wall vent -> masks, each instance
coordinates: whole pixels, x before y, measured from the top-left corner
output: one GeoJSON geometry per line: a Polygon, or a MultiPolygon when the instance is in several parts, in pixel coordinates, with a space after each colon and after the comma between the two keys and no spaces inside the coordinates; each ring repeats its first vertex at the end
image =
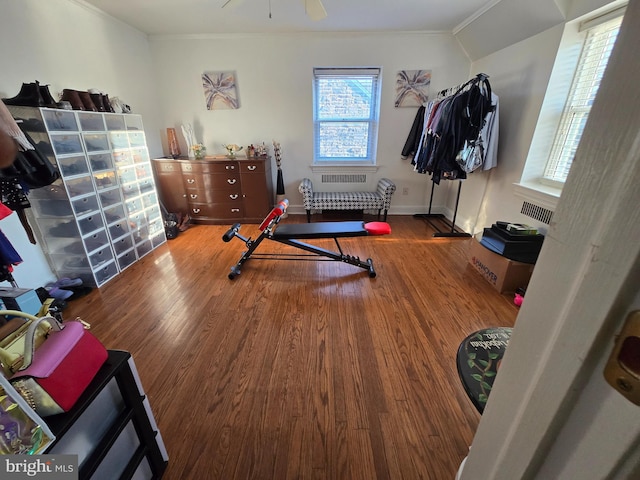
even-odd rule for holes
{"type": "Polygon", "coordinates": [[[525,201],[522,206],[521,213],[548,225],[551,221],[553,215],[553,211],[525,201]]]}
{"type": "Polygon", "coordinates": [[[367,183],[367,174],[323,174],[321,177],[321,183],[367,183]]]}

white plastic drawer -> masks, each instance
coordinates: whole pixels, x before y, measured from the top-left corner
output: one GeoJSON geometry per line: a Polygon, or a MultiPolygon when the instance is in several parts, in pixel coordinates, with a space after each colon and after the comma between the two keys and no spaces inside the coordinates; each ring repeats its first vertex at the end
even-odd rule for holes
{"type": "Polygon", "coordinates": [[[87,174],[89,170],[88,167],[85,156],[83,155],[77,155],[79,156],[66,157],[58,158],[57,162],[61,173],[64,177],[68,177],[72,176],[77,175],[87,174]]]}
{"type": "Polygon", "coordinates": [[[109,170],[96,173],[94,173],[94,180],[96,187],[98,191],[113,187],[118,184],[114,170],[109,170]]]}
{"type": "Polygon", "coordinates": [[[99,192],[98,195],[101,204],[104,209],[117,204],[122,203],[122,200],[119,189],[108,190],[99,192]]]}
{"type": "Polygon", "coordinates": [[[123,270],[135,262],[137,259],[136,253],[134,249],[132,249],[127,252],[123,254],[118,257],[118,264],[121,271],[123,270]]]}
{"type": "Polygon", "coordinates": [[[125,403],[120,392],[116,379],[114,377],[91,403],[85,411],[65,434],[59,437],[57,442],[48,453],[53,454],[73,454],[78,455],[78,466],[82,467],[84,462],[94,451],[120,414],[125,411],[125,403]]]}
{"type": "Polygon", "coordinates": [[[123,131],[115,131],[109,133],[109,138],[113,149],[120,149],[129,148],[129,139],[127,133],[123,131]]]}
{"type": "Polygon", "coordinates": [[[82,235],[86,235],[97,230],[104,228],[104,223],[100,214],[96,213],[83,218],[78,220],[78,225],[82,234],[82,235]]]}
{"type": "Polygon", "coordinates": [[[112,239],[117,239],[130,232],[129,227],[127,222],[124,220],[113,224],[108,227],[109,234],[112,239]]]}
{"type": "Polygon", "coordinates": [[[52,134],[50,137],[56,155],[77,154],[83,153],[83,149],[79,134],[72,134],[64,135],[52,134]]]}
{"type": "Polygon", "coordinates": [[[149,462],[146,456],[145,456],[132,476],[131,480],[150,480],[154,478],[149,462]]]}
{"type": "Polygon", "coordinates": [[[148,226],[149,234],[152,236],[157,234],[162,231],[164,231],[164,223],[162,219],[157,217],[150,220],[149,219],[148,226]]]}
{"type": "Polygon", "coordinates": [[[125,201],[139,196],[140,194],[140,189],[137,183],[128,183],[130,184],[122,185],[122,191],[125,201]]]}
{"type": "Polygon", "coordinates": [[[76,215],[79,216],[92,212],[96,212],[99,211],[99,206],[97,198],[94,194],[89,196],[80,198],[72,200],[73,209],[76,215]]]}
{"type": "Polygon", "coordinates": [[[71,179],[65,179],[65,184],[70,197],[74,197],[88,194],[94,192],[93,184],[89,175],[85,176],[71,179]]]}
{"type": "Polygon", "coordinates": [[[136,246],[136,251],[137,253],[139,258],[141,258],[145,255],[152,251],[153,247],[153,246],[152,242],[148,239],[137,245],[136,246]]]}
{"type": "Polygon", "coordinates": [[[91,252],[97,249],[102,248],[107,245],[109,241],[107,234],[105,230],[100,230],[89,235],[83,238],[83,242],[85,246],[87,252],[91,252]]]}
{"type": "Polygon", "coordinates": [[[125,204],[126,210],[130,218],[132,218],[139,214],[143,211],[144,207],[140,198],[136,198],[126,201],[125,204]]]}
{"type": "Polygon", "coordinates": [[[98,113],[88,112],[78,112],[77,114],[81,129],[84,131],[105,131],[105,126],[102,114],[98,113]]]}
{"type": "Polygon", "coordinates": [[[138,163],[140,164],[136,164],[135,170],[135,174],[138,179],[143,179],[152,178],[152,169],[150,164],[146,163],[138,163]]]}
{"type": "Polygon", "coordinates": [[[113,169],[113,160],[110,153],[98,153],[89,155],[89,161],[91,168],[92,172],[97,172],[105,170],[109,170],[113,169]]]}
{"type": "Polygon", "coordinates": [[[42,113],[43,117],[49,131],[79,131],[74,113],[70,111],[58,110],[43,110],[42,113]]]}
{"type": "Polygon", "coordinates": [[[141,116],[137,115],[126,115],[125,120],[126,126],[128,130],[141,130],[143,129],[142,118],[141,116]]]}
{"type": "Polygon", "coordinates": [[[109,150],[109,145],[107,135],[102,133],[100,134],[83,134],[84,142],[88,153],[89,152],[102,151],[109,150]]]}
{"type": "Polygon", "coordinates": [[[132,148],[145,146],[145,139],[144,132],[140,131],[129,131],[128,134],[129,138],[129,142],[132,148]]]}
{"type": "Polygon", "coordinates": [[[92,268],[100,267],[108,262],[113,260],[113,254],[110,248],[107,246],[104,248],[96,251],[89,256],[89,260],[92,268]]]}
{"type": "Polygon", "coordinates": [[[109,280],[117,275],[118,271],[116,264],[113,262],[97,270],[94,270],[94,275],[96,279],[98,286],[102,285],[109,280]]]}
{"type": "Polygon", "coordinates": [[[125,221],[126,217],[124,210],[123,204],[117,204],[117,205],[104,209],[104,213],[105,219],[107,224],[112,224],[116,222],[121,222],[125,221]]]}
{"type": "Polygon", "coordinates": [[[133,241],[130,235],[126,235],[113,241],[113,246],[117,256],[119,256],[132,249],[134,245],[133,246],[133,241]]]}
{"type": "Polygon", "coordinates": [[[113,156],[115,164],[117,167],[134,164],[133,163],[130,151],[114,151],[113,156]]]}
{"type": "Polygon", "coordinates": [[[159,205],[158,204],[158,199],[157,195],[155,191],[151,192],[148,192],[143,195],[142,200],[144,207],[146,208],[159,205]]]}
{"type": "Polygon", "coordinates": [[[139,148],[135,150],[132,150],[132,156],[133,162],[137,164],[142,163],[149,163],[150,159],[146,147],[144,148],[139,148]]]}
{"type": "Polygon", "coordinates": [[[131,420],[125,427],[116,440],[94,473],[91,477],[92,480],[112,480],[120,478],[131,459],[141,443],[136,431],[134,424],[131,420]]]}
{"type": "Polygon", "coordinates": [[[105,119],[108,130],[125,130],[126,128],[125,120],[124,115],[120,114],[105,114],[105,119]]]}
{"type": "Polygon", "coordinates": [[[131,165],[129,166],[123,166],[118,168],[118,176],[121,184],[125,184],[130,183],[136,181],[135,166],[131,165]]]}

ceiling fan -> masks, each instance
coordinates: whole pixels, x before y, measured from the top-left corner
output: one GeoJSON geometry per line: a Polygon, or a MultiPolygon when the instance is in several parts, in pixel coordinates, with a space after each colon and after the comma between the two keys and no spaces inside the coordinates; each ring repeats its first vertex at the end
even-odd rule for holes
{"type": "MultiPolygon", "coordinates": [[[[301,0],[305,7],[305,11],[309,18],[314,21],[318,21],[323,19],[327,17],[327,14],[323,4],[322,5],[322,0],[301,0]]],[[[222,9],[228,6],[232,7],[240,4],[245,0],[228,0],[222,5],[222,9]]],[[[271,11],[268,16],[271,18],[271,11]]]]}

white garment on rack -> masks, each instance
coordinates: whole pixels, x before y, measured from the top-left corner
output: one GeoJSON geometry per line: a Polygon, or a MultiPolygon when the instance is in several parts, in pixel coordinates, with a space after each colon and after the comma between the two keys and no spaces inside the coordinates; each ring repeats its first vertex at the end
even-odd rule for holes
{"type": "Polygon", "coordinates": [[[487,116],[485,125],[481,131],[480,136],[485,149],[484,154],[483,170],[488,170],[497,166],[497,161],[499,129],[499,99],[497,95],[492,92],[492,105],[495,105],[494,110],[487,116]]]}

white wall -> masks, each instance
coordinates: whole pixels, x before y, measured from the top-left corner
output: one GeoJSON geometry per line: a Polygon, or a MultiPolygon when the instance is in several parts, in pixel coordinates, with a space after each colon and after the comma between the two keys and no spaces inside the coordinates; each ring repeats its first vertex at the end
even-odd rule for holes
{"type": "Polygon", "coordinates": [[[457,222],[466,232],[477,233],[499,220],[524,223],[544,228],[545,226],[520,213],[523,200],[514,195],[512,185],[520,180],[554,61],[564,26],[559,25],[488,56],[472,64],[472,72],[487,72],[493,90],[499,97],[500,119],[500,133],[497,168],[487,171],[474,171],[463,184],[457,222]]]}
{"type": "MultiPolygon", "coordinates": [[[[223,35],[200,37],[149,37],[163,111],[164,127],[176,127],[178,132],[182,123],[192,123],[197,139],[205,144],[208,154],[224,154],[223,143],[246,144],[279,141],[282,147],[285,191],[291,202],[291,211],[302,212],[302,200],[296,188],[303,177],[310,177],[318,189],[319,180],[310,169],[313,157],[312,91],[313,66],[381,66],[383,72],[381,110],[377,160],[379,169],[366,189],[373,189],[375,179],[386,176],[394,180],[398,188],[392,203],[392,212],[409,214],[425,212],[428,198],[425,186],[430,184],[430,177],[415,173],[408,160],[401,160],[400,155],[418,108],[393,108],[396,72],[403,69],[432,69],[432,92],[461,83],[467,79],[470,63],[451,34],[318,34],[282,35],[223,35]],[[206,110],[201,80],[203,71],[236,71],[240,108],[236,110],[206,110]],[[409,187],[409,195],[402,196],[402,189],[409,187]]],[[[441,207],[446,201],[446,187],[440,191],[435,204],[441,207]]],[[[186,154],[186,146],[180,133],[181,151],[186,154]]]]}
{"type": "MultiPolygon", "coordinates": [[[[82,90],[98,88],[129,103],[135,112],[143,115],[151,151],[158,155],[161,151],[160,136],[154,122],[158,120],[159,104],[153,79],[148,43],[145,35],[113,19],[72,1],[62,0],[48,0],[44,2],[36,0],[0,0],[0,62],[2,69],[0,80],[0,98],[15,97],[23,83],[29,83],[36,80],[49,85],[54,99],[63,88],[82,90]]],[[[14,277],[20,287],[33,288],[41,286],[54,278],[39,247],[30,245],[15,213],[0,222],[0,228],[23,258],[24,263],[15,268],[14,277]]]]}

